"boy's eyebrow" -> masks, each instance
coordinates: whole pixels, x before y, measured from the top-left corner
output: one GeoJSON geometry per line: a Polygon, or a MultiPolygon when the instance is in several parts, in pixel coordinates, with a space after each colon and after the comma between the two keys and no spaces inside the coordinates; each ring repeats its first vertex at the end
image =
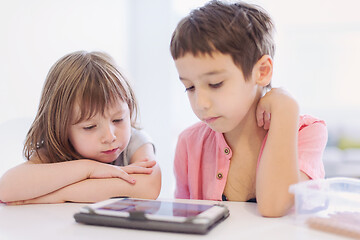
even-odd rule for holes
{"type": "MultiPolygon", "coordinates": [[[[207,72],[200,75],[199,78],[202,78],[210,76],[223,74],[227,71],[225,70],[215,70],[213,71],[207,72]]],[[[187,80],[189,79],[179,76],[179,78],[181,81],[186,80],[187,80]]]]}

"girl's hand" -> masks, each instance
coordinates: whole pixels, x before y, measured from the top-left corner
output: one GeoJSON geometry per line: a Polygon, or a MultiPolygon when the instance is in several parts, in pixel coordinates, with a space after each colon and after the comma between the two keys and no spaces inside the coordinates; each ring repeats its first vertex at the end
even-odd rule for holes
{"type": "Polygon", "coordinates": [[[270,129],[271,115],[275,113],[281,112],[285,114],[289,109],[298,108],[296,101],[284,90],[280,88],[273,88],[262,97],[257,105],[256,114],[257,123],[259,127],[263,127],[266,130],[270,129]]]}
{"type": "Polygon", "coordinates": [[[133,165],[133,164],[126,166],[116,166],[103,163],[101,163],[93,161],[93,164],[90,172],[88,176],[88,178],[120,178],[132,184],[136,182],[134,178],[128,174],[148,174],[152,173],[152,166],[155,165],[152,161],[146,162],[141,162],[136,164],[138,165],[133,165]]]}
{"type": "Polygon", "coordinates": [[[155,160],[143,159],[145,160],[138,161],[130,164],[127,166],[135,166],[147,168],[151,168],[155,166],[156,165],[156,161],[155,160]]]}

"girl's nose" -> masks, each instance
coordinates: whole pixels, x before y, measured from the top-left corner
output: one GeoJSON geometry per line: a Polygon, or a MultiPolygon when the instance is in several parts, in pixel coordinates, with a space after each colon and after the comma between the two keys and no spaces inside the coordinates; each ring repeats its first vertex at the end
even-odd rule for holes
{"type": "Polygon", "coordinates": [[[105,143],[111,143],[115,141],[116,140],[115,127],[111,125],[110,125],[106,127],[105,126],[103,131],[102,142],[105,143]]]}

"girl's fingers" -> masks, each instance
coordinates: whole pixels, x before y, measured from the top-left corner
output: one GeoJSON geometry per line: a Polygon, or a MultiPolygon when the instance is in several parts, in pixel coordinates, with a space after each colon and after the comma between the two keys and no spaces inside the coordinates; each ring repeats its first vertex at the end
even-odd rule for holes
{"type": "Polygon", "coordinates": [[[147,168],[139,166],[132,166],[128,165],[130,166],[122,167],[122,170],[128,174],[148,174],[152,173],[153,169],[151,168],[147,168]]]}
{"type": "Polygon", "coordinates": [[[155,160],[151,160],[151,161],[144,162],[146,168],[147,167],[152,167],[156,165],[156,161],[155,160]]]}
{"type": "Polygon", "coordinates": [[[121,173],[118,177],[132,184],[135,184],[136,180],[132,177],[125,171],[121,171],[121,173]]]}
{"type": "Polygon", "coordinates": [[[136,182],[136,180],[131,176],[128,174],[148,174],[152,173],[153,169],[151,168],[146,168],[137,166],[133,166],[127,165],[129,166],[121,167],[120,166],[121,170],[120,173],[116,176],[130,183],[131,184],[135,184],[136,182]]]}
{"type": "Polygon", "coordinates": [[[133,166],[137,166],[146,168],[150,168],[156,165],[156,161],[152,160],[150,161],[148,160],[144,162],[143,161],[134,163],[129,165],[133,166]]]}
{"type": "Polygon", "coordinates": [[[143,173],[148,174],[146,173],[150,173],[154,170],[151,168],[145,168],[143,167],[134,166],[130,167],[130,172],[127,173],[133,173],[133,174],[137,173],[139,174],[143,173]]]}

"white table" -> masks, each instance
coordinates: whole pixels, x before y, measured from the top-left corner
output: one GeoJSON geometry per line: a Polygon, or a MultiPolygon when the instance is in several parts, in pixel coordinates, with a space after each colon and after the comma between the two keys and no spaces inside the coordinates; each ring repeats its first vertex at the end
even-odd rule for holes
{"type": "Polygon", "coordinates": [[[223,222],[210,231],[207,235],[197,235],[160,232],[93,226],[76,223],[73,216],[84,204],[67,203],[63,204],[47,204],[15,206],[7,206],[0,204],[0,240],[25,240],[34,239],[38,240],[47,239],[85,240],[98,239],[104,240],[111,239],[138,240],[144,239],[149,240],[153,239],[160,240],[179,239],[183,240],[190,239],[214,239],[218,240],[239,239],[287,239],[324,239],[328,240],[345,239],[349,239],[343,237],[311,229],[303,225],[299,225],[292,214],[281,218],[265,218],[260,216],[254,203],[234,202],[225,202],[230,211],[230,216],[223,222]]]}

